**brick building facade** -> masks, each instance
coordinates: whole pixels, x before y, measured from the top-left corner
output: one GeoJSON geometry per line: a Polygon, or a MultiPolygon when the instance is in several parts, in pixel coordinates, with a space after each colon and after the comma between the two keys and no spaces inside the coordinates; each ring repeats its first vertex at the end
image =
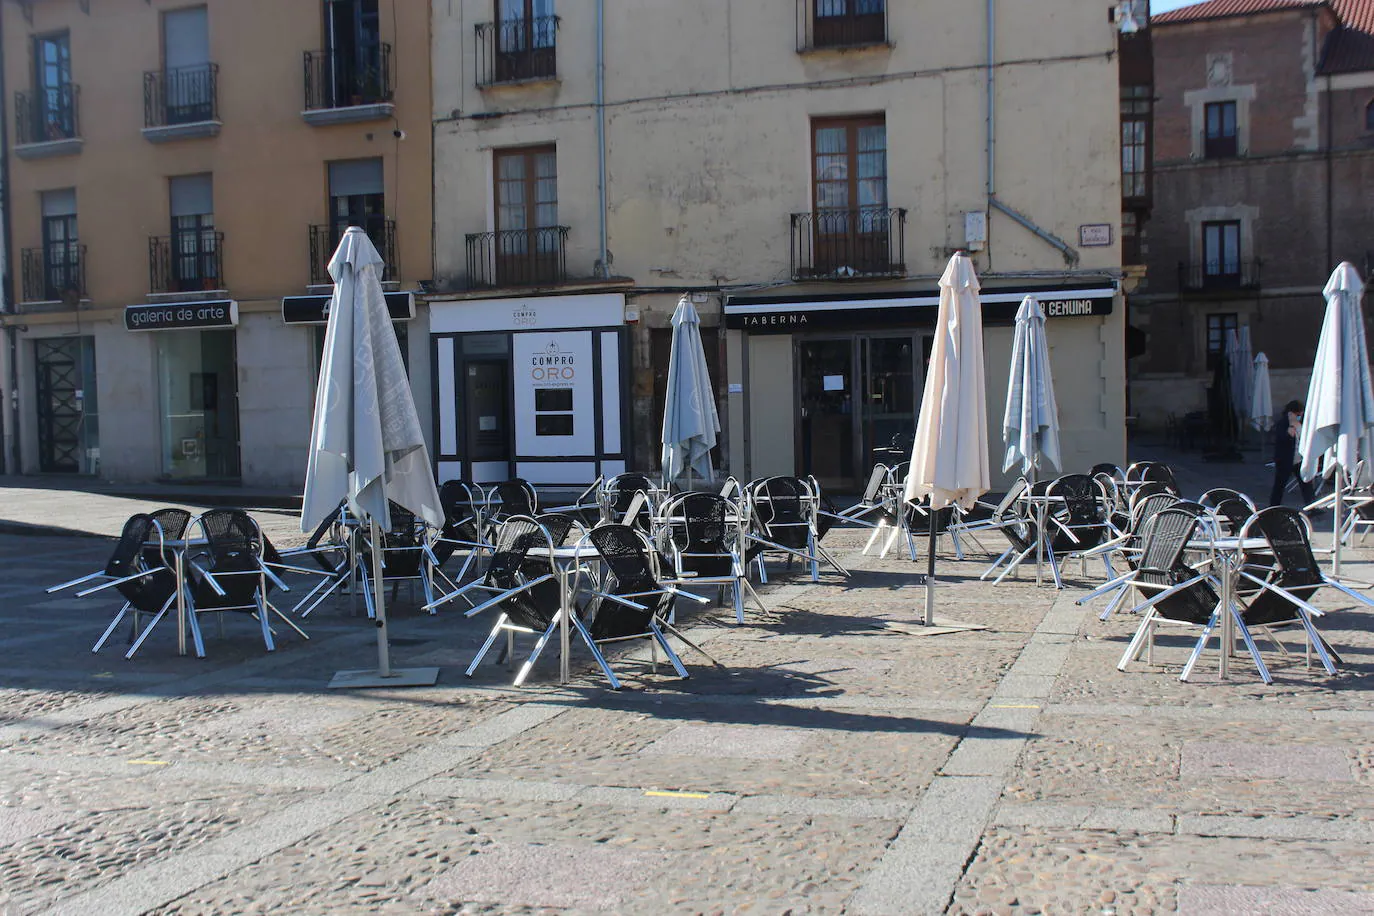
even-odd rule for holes
{"type": "Polygon", "coordinates": [[[1213,0],[1156,16],[1152,21],[1155,72],[1153,208],[1146,254],[1149,281],[1132,300],[1132,323],[1147,334],[1146,352],[1130,362],[1131,405],[1143,428],[1159,428],[1206,408],[1215,357],[1230,328],[1249,327],[1253,352],[1269,356],[1275,404],[1305,393],[1325,305],[1320,292],[1333,267],[1344,259],[1368,274],[1374,247],[1366,232],[1374,194],[1374,0],[1213,0]]]}

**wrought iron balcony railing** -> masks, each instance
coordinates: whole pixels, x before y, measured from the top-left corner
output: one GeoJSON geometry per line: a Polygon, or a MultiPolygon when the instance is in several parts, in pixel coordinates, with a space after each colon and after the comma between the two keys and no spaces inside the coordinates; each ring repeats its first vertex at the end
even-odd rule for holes
{"type": "Polygon", "coordinates": [[[222,264],[224,234],[211,228],[173,232],[170,236],[149,237],[149,250],[150,290],[154,293],[170,293],[225,289],[222,264]]]}
{"type": "Polygon", "coordinates": [[[888,43],[887,0],[796,0],[797,32],[797,50],[801,52],[821,49],[855,47],[888,43]]]}
{"type": "MultiPolygon", "coordinates": [[[[328,272],[328,265],[344,233],[350,225],[346,222],[320,225],[310,225],[309,230],[310,262],[311,266],[310,285],[325,285],[333,282],[328,272]]],[[[361,225],[382,257],[384,264],[381,280],[385,282],[398,280],[399,274],[397,259],[396,225],[394,220],[380,218],[368,221],[361,225]]]]}
{"type": "Polygon", "coordinates": [[[1259,289],[1261,284],[1261,270],[1262,262],[1258,259],[1224,261],[1212,260],[1194,263],[1179,262],[1179,286],[1182,291],[1213,293],[1248,292],[1259,289]]]}
{"type": "Polygon", "coordinates": [[[791,215],[791,273],[795,279],[838,279],[905,276],[905,208],[868,207],[855,209],[828,209],[791,215]]]}
{"type": "Polygon", "coordinates": [[[552,226],[538,228],[477,233],[466,236],[468,286],[473,289],[554,285],[567,280],[566,249],[569,226],[552,226]]]}
{"type": "Polygon", "coordinates": [[[48,243],[45,247],[23,249],[21,253],[23,298],[25,302],[62,301],[85,296],[85,260],[86,246],[77,242],[48,243]]]}
{"type": "Polygon", "coordinates": [[[477,72],[476,81],[478,86],[552,79],[556,78],[556,38],[560,19],[555,16],[510,19],[477,24],[475,30],[477,72]]]}
{"type": "Polygon", "coordinates": [[[80,136],[79,115],[79,87],[70,84],[55,88],[15,93],[16,143],[20,145],[50,142],[73,139],[80,136]]]}
{"type": "Polygon", "coordinates": [[[217,64],[209,63],[203,65],[144,72],[144,100],[145,128],[157,128],[218,120],[217,97],[217,64]]]}
{"type": "Polygon", "coordinates": [[[304,52],[305,108],[309,110],[375,105],[392,101],[393,93],[391,44],[381,43],[371,59],[360,60],[358,55],[344,54],[337,50],[304,52]]]}

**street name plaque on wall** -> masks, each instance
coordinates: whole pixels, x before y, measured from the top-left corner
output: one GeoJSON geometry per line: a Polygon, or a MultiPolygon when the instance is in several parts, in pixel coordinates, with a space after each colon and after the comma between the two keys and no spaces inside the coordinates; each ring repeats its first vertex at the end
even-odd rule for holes
{"type": "Polygon", "coordinates": [[[238,322],[237,302],[232,300],[212,300],[153,304],[129,305],[125,307],[124,318],[126,329],[132,331],[175,330],[234,328],[238,322]]]}

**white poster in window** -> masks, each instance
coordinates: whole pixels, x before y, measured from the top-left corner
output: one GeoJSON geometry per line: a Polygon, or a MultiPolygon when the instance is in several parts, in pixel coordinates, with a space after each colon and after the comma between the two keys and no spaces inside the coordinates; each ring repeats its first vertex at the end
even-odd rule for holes
{"type": "Polygon", "coordinates": [[[823,378],[823,391],[843,391],[845,387],[843,375],[825,375],[823,378]]]}
{"type": "Polygon", "coordinates": [[[513,403],[516,428],[516,454],[523,457],[571,457],[595,455],[595,386],[593,356],[593,333],[589,331],[553,331],[514,334],[512,349],[512,367],[514,379],[513,403]]]}

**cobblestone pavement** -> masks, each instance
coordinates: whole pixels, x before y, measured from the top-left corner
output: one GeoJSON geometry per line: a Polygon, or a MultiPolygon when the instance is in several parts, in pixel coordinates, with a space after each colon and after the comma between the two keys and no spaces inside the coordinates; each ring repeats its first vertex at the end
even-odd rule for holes
{"type": "MultiPolygon", "coordinates": [[[[1337,678],[1307,668],[1293,638],[1288,657],[1266,646],[1275,682],[1265,686],[1242,655],[1221,682],[1213,649],[1187,685],[1176,680],[1192,639],[1162,635],[1154,662],[1114,669],[1137,619],[1074,606],[1086,583],[1075,564],[1063,593],[1022,578],[995,587],[977,580],[986,559],[940,559],[939,613],[988,628],[926,637],[915,624],[923,600],[908,559],[859,557],[860,532],[835,530],[828,541],[855,572],[849,580],[827,573],[819,585],[778,565],[763,596],[771,612],[750,611],[742,628],[723,607],[684,611],[684,623],[722,667],[687,652],[688,682],[634,648],[611,655],[627,689],[611,693],[584,652],[574,654],[572,683],[558,686],[553,655],[541,661],[525,689],[511,688],[506,666],[488,661],[471,680],[462,673],[492,621],[420,613],[404,586],[393,608],[393,662],[442,667],[434,688],[326,691],[333,672],[372,664],[376,633],[343,597],[304,620],[309,642],[282,631],[275,654],[264,653],[255,621],[234,615],[205,625],[209,658],[178,657],[170,618],[130,662],[122,629],[98,656],[88,650],[116,608],[113,600],[43,594],[43,587],[98,568],[110,542],[50,535],[53,527],[106,535],[143,502],[62,492],[43,533],[0,534],[0,652],[0,913],[484,913],[1366,913],[1374,910],[1368,855],[1374,830],[1374,616],[1333,594],[1318,598],[1323,628],[1346,662],[1337,678]]],[[[34,519],[41,493],[24,491],[25,505],[0,517],[34,519]]],[[[286,544],[295,523],[287,512],[264,515],[286,544]]],[[[1374,553],[1357,549],[1352,574],[1365,576],[1374,553]]]]}

